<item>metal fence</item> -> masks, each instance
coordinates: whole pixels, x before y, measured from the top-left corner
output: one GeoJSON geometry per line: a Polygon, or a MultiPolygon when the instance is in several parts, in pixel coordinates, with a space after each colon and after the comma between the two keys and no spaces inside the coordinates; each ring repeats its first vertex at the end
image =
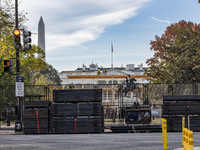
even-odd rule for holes
{"type": "MultiPolygon", "coordinates": [[[[103,103],[109,103],[107,104],[113,103],[118,106],[122,107],[123,106],[129,106],[137,99],[142,104],[162,104],[162,99],[163,95],[199,95],[200,93],[200,83],[190,84],[154,84],[150,83],[148,84],[136,84],[136,88],[135,88],[131,90],[125,95],[123,92],[123,87],[125,87],[121,84],[76,84],[70,85],[72,84],[64,85],[47,85],[49,86],[41,85],[25,85],[25,95],[24,100],[47,100],[52,101],[53,99],[53,90],[60,89],[103,89],[102,98],[103,103]]],[[[15,106],[16,102],[15,93],[15,86],[13,85],[0,85],[0,103],[1,107],[15,106]]]]}
{"type": "Polygon", "coordinates": [[[136,86],[134,89],[127,91],[129,92],[125,95],[123,92],[124,85],[120,84],[76,84],[70,85],[72,84],[64,85],[48,85],[47,89],[48,89],[47,96],[46,94],[46,99],[52,101],[53,99],[53,90],[68,89],[102,89],[103,91],[102,98],[103,102],[107,103],[111,102],[118,103],[122,103],[122,100],[125,106],[130,105],[131,101],[132,103],[137,97],[141,103],[148,104],[162,104],[162,99],[163,95],[199,95],[200,93],[200,83],[190,84],[156,84],[150,83],[148,84],[136,84],[136,86]],[[123,101],[122,99],[123,96],[123,101]]]}
{"type": "MultiPolygon", "coordinates": [[[[78,84],[56,85],[25,85],[25,97],[21,100],[25,101],[29,101],[36,100],[36,101],[45,100],[53,101],[53,90],[59,89],[102,89],[102,103],[104,107],[104,114],[106,119],[113,119],[122,118],[123,116],[122,112],[124,108],[128,107],[132,107],[134,102],[137,101],[142,105],[149,105],[156,109],[160,107],[163,103],[163,95],[200,95],[200,83],[188,84],[155,84],[151,83],[147,84],[143,84],[137,83],[135,87],[131,89],[125,94],[123,90],[126,84],[78,84]]],[[[15,108],[16,104],[15,89],[15,85],[0,85],[0,108],[1,112],[8,108],[15,108]]]]}
{"type": "Polygon", "coordinates": [[[200,87],[199,89],[200,83],[195,83],[193,84],[146,84],[147,88],[147,98],[151,105],[152,104],[163,104],[163,99],[162,101],[163,95],[199,95],[200,93],[200,87]]]}
{"type": "Polygon", "coordinates": [[[135,101],[139,102],[140,106],[147,105],[151,106],[152,113],[152,117],[154,118],[162,116],[161,115],[161,107],[163,103],[163,95],[196,95],[200,94],[199,88],[200,84],[199,83],[191,84],[154,84],[151,83],[147,84],[136,84],[135,88],[131,90],[129,90],[126,95],[123,91],[125,85],[119,84],[100,84],[96,85],[92,84],[88,84],[60,85],[61,86],[53,85],[49,85],[47,89],[48,89],[48,94],[47,99],[51,101],[53,100],[53,90],[58,89],[94,89],[94,88],[98,89],[102,89],[102,103],[104,107],[104,115],[105,119],[112,120],[113,122],[117,119],[123,118],[124,116],[123,112],[125,108],[130,107],[132,107],[135,101]]]}
{"type": "MultiPolygon", "coordinates": [[[[0,121],[4,121],[2,122],[5,123],[9,120],[8,119],[11,121],[15,121],[17,118],[16,114],[17,108],[17,100],[15,94],[15,85],[0,85],[0,121]]],[[[44,100],[48,100],[46,99],[47,91],[47,87],[43,85],[25,85],[24,92],[24,96],[22,99],[22,104],[23,106],[23,102],[29,100],[29,101],[32,100],[37,101],[44,100]]]]}

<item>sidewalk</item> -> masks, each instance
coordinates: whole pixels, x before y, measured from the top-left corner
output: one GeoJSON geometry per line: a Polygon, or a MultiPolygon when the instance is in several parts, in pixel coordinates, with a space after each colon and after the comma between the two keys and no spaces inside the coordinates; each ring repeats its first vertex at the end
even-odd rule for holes
{"type": "Polygon", "coordinates": [[[11,126],[4,125],[6,124],[1,124],[0,127],[0,135],[11,135],[15,134],[15,128],[14,124],[9,125],[11,126]]]}

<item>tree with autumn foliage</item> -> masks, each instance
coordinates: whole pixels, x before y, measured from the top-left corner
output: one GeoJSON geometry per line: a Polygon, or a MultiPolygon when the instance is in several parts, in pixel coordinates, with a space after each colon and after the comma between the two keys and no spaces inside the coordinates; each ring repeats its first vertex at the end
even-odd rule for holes
{"type": "Polygon", "coordinates": [[[153,82],[162,83],[189,83],[200,82],[200,25],[189,21],[189,23],[183,20],[179,22],[172,24],[166,28],[165,33],[160,37],[155,35],[155,41],[150,41],[151,49],[154,53],[153,57],[147,60],[146,62],[150,69],[145,73],[152,78],[153,82]]]}

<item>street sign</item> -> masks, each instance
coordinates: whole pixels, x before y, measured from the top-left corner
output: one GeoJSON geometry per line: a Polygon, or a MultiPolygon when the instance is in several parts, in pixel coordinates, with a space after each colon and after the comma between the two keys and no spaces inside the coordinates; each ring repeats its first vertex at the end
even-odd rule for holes
{"type": "Polygon", "coordinates": [[[24,97],[24,77],[18,76],[16,78],[16,84],[15,89],[16,93],[16,97],[24,97]]]}

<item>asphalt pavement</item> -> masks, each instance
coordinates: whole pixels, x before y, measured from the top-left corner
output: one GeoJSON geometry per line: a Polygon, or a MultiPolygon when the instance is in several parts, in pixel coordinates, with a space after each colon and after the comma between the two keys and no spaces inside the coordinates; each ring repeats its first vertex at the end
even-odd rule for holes
{"type": "MultiPolygon", "coordinates": [[[[22,133],[14,133],[14,125],[10,126],[1,126],[0,131],[0,150],[163,150],[162,133],[113,133],[91,134],[61,134],[31,135],[25,135],[22,133]]],[[[175,150],[173,149],[181,150],[182,140],[182,132],[168,132],[167,135],[168,150],[175,150]]],[[[199,150],[200,144],[199,142],[200,138],[200,132],[194,132],[193,136],[195,150],[199,150]]]]}
{"type": "MultiPolygon", "coordinates": [[[[58,134],[38,135],[8,134],[4,134],[0,135],[0,150],[163,150],[162,133],[106,133],[101,134],[58,134]]],[[[181,147],[182,134],[174,132],[174,133],[167,133],[168,147],[169,150],[176,149],[181,147]]],[[[200,146],[199,140],[200,138],[200,132],[194,132],[194,146],[200,146]]]]}

